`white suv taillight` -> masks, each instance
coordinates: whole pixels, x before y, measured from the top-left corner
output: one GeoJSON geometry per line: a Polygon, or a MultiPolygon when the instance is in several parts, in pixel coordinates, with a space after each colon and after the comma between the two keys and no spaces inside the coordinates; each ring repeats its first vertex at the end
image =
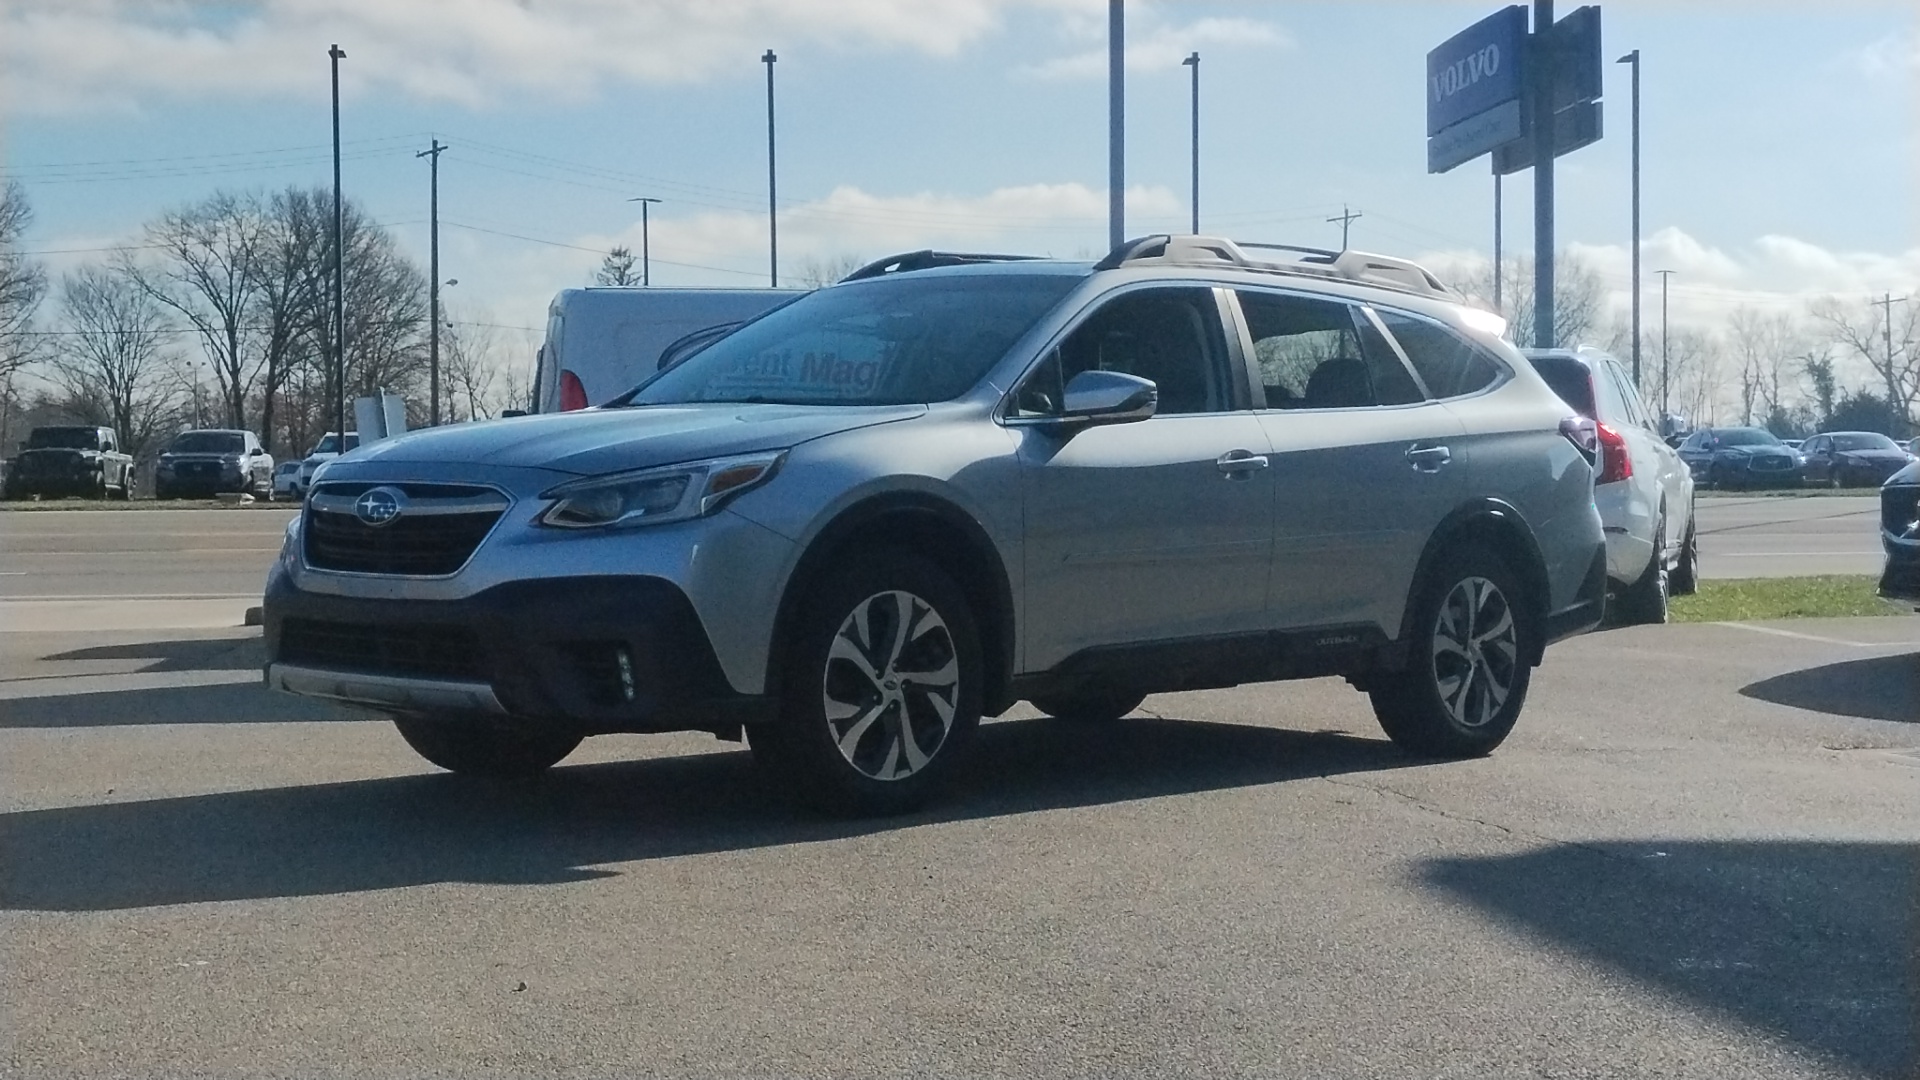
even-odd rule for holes
{"type": "Polygon", "coordinates": [[[1634,474],[1625,437],[1617,430],[1605,424],[1596,424],[1595,429],[1599,443],[1601,471],[1594,481],[1597,485],[1627,480],[1634,474]]]}
{"type": "Polygon", "coordinates": [[[1568,416],[1561,421],[1559,427],[1560,433],[1576,446],[1591,464],[1597,462],[1600,450],[1598,426],[1592,419],[1582,416],[1568,416]]]}

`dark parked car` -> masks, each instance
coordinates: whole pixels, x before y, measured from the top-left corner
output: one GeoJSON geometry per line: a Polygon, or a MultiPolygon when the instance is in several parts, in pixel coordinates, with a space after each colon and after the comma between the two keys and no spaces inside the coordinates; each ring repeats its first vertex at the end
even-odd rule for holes
{"type": "Polygon", "coordinates": [[[1800,484],[1802,457],[1765,429],[1746,427],[1698,429],[1680,444],[1679,453],[1692,472],[1696,482],[1715,488],[1741,488],[1795,486],[1800,484]]]}
{"type": "Polygon", "coordinates": [[[1805,441],[1801,451],[1805,460],[1801,475],[1806,482],[1836,488],[1858,486],[1878,486],[1914,460],[1908,452],[1888,436],[1869,432],[1834,432],[1819,434],[1805,441]]]}
{"type": "Polygon", "coordinates": [[[1912,604],[1920,610],[1920,462],[1913,462],[1889,478],[1880,491],[1881,507],[1881,538],[1886,557],[1878,593],[1883,597],[1912,604]]]}
{"type": "Polygon", "coordinates": [[[132,457],[119,451],[116,431],[110,428],[87,426],[44,426],[33,429],[20,454],[8,466],[3,496],[10,499],[44,496],[78,495],[96,498],[130,499],[134,486],[132,457]]]}
{"type": "Polygon", "coordinates": [[[224,492],[242,492],[269,500],[273,498],[272,478],[274,463],[253,433],[245,430],[210,429],[184,432],[177,436],[158,460],[154,495],[160,499],[177,498],[189,495],[208,496],[224,492]]]}

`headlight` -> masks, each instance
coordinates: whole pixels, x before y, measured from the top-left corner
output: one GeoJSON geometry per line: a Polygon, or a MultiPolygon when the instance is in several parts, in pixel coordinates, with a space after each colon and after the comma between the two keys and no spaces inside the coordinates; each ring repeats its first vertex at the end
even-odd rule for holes
{"type": "Polygon", "coordinates": [[[537,518],[541,524],[576,529],[658,524],[686,520],[712,513],[730,499],[771,479],[786,454],[780,451],[628,472],[567,483],[542,494],[554,503],[537,518]]]}

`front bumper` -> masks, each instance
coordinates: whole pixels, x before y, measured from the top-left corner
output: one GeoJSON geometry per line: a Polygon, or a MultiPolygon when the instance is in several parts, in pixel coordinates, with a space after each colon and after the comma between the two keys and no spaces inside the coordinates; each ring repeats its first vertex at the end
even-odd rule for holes
{"type": "Polygon", "coordinates": [[[1920,524],[1920,487],[1910,483],[1883,488],[1881,492],[1882,506],[1881,536],[1886,558],[1878,589],[1879,596],[1920,606],[1920,524]]]}
{"type": "Polygon", "coordinates": [[[391,714],[454,712],[498,714],[588,734],[697,730],[730,736],[743,724],[770,720],[777,710],[773,699],[736,693],[729,685],[689,599],[671,582],[641,575],[537,579],[505,583],[462,598],[442,600],[368,598],[305,592],[276,566],[265,595],[266,682],[273,689],[344,702],[391,714]]]}
{"type": "Polygon", "coordinates": [[[182,474],[175,472],[156,473],[156,487],[170,493],[201,492],[211,494],[225,492],[246,492],[253,486],[251,476],[245,472],[211,475],[202,473],[182,474]]]}

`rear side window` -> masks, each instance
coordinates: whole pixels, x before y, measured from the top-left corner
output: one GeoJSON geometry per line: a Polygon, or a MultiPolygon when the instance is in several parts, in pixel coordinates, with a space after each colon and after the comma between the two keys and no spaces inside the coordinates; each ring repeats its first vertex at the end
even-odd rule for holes
{"type": "Polygon", "coordinates": [[[1499,378],[1500,368],[1492,359],[1440,324],[1416,317],[1381,310],[1379,315],[1434,398],[1449,398],[1475,393],[1492,385],[1499,378]]]}
{"type": "Polygon", "coordinates": [[[1253,342],[1255,365],[1270,409],[1326,409],[1409,404],[1423,400],[1415,381],[1385,339],[1364,314],[1346,303],[1239,289],[1236,293],[1253,342]]]}
{"type": "Polygon", "coordinates": [[[1586,365],[1569,357],[1549,356],[1535,359],[1533,364],[1552,390],[1568,405],[1581,415],[1589,419],[1597,419],[1591,375],[1586,365]]]}
{"type": "Polygon", "coordinates": [[[1633,386],[1631,378],[1617,363],[1607,361],[1606,366],[1624,408],[1623,419],[1631,423],[1652,430],[1657,426],[1640,396],[1633,386]]]}

